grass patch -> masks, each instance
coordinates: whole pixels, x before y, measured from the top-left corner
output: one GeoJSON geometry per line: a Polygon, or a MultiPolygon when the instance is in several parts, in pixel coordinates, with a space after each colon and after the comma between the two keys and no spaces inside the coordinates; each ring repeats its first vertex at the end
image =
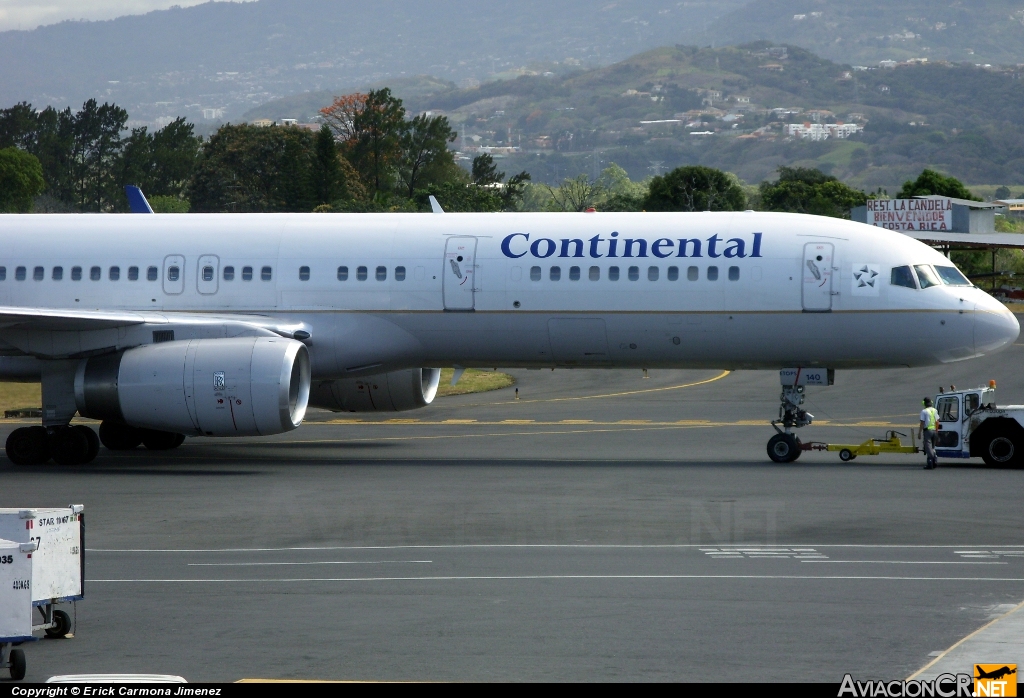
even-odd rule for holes
{"type": "Polygon", "coordinates": [[[451,386],[454,369],[448,368],[442,370],[437,396],[441,397],[446,396],[485,392],[500,389],[514,385],[515,379],[510,375],[494,371],[488,371],[476,369],[466,369],[456,386],[451,386]]]}
{"type": "Polygon", "coordinates": [[[41,408],[41,385],[37,383],[0,383],[0,418],[5,410],[33,408],[37,409],[41,408]]]}

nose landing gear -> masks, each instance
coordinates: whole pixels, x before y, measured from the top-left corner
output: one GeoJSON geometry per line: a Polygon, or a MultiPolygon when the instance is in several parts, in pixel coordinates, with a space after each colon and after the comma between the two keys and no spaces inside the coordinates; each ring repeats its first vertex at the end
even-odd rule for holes
{"type": "Polygon", "coordinates": [[[804,386],[800,385],[783,386],[780,401],[779,418],[770,422],[777,433],[769,441],[767,445],[767,452],[770,459],[778,463],[789,463],[798,459],[802,451],[800,440],[792,433],[793,429],[809,425],[813,422],[813,416],[801,408],[804,402],[804,386]]]}

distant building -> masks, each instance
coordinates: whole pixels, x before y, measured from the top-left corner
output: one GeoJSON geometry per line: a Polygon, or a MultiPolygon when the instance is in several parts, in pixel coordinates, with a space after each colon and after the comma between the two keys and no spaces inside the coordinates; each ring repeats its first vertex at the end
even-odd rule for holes
{"type": "Polygon", "coordinates": [[[994,217],[997,210],[1003,209],[999,202],[987,203],[955,198],[931,195],[902,199],[888,199],[868,200],[867,205],[851,209],[851,220],[893,230],[946,232],[980,234],[994,233],[994,217]]]}
{"type": "Polygon", "coordinates": [[[765,70],[771,72],[783,72],[785,67],[780,64],[771,63],[759,66],[760,69],[765,70]]]}
{"type": "Polygon", "coordinates": [[[224,109],[220,108],[202,108],[203,119],[209,120],[222,119],[224,114],[224,109]]]}
{"type": "Polygon", "coordinates": [[[279,123],[283,126],[298,126],[298,119],[281,119],[279,123]]]}
{"type": "Polygon", "coordinates": [[[274,125],[274,121],[270,119],[256,119],[252,121],[251,120],[250,125],[257,127],[270,127],[274,125]]]}
{"type": "Polygon", "coordinates": [[[1019,198],[1017,199],[1007,199],[992,201],[993,204],[1004,206],[1009,214],[1015,216],[1024,216],[1024,199],[1019,198]]]}
{"type": "Polygon", "coordinates": [[[886,69],[895,69],[897,65],[897,61],[893,60],[883,60],[879,62],[879,67],[886,69]]]}
{"type": "Polygon", "coordinates": [[[801,124],[787,124],[783,132],[786,136],[815,141],[822,141],[831,138],[845,139],[864,129],[856,124],[833,123],[829,124],[805,122],[801,124]]]}

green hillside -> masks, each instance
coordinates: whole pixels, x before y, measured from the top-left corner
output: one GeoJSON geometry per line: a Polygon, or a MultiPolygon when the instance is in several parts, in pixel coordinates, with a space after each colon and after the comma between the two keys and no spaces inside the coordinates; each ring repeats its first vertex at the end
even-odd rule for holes
{"type": "MultiPolygon", "coordinates": [[[[487,146],[520,148],[519,152],[504,155],[504,170],[527,169],[539,181],[556,181],[582,171],[595,174],[611,160],[621,165],[635,178],[678,165],[700,163],[732,171],[751,183],[769,177],[779,165],[815,166],[863,188],[895,187],[925,167],[934,167],[969,182],[1024,185],[1024,90],[1017,69],[987,69],[964,64],[916,63],[864,70],[831,62],[799,48],[760,42],[737,47],[711,48],[671,47],[652,50],[600,69],[561,75],[541,71],[464,90],[427,77],[396,83],[396,91],[413,111],[428,110],[445,112],[460,132],[459,147],[467,158],[487,146]],[[806,140],[787,135],[786,126],[807,122],[825,130],[841,123],[863,125],[863,131],[846,139],[806,140]]],[[[288,102],[279,101],[251,111],[251,116],[305,118],[330,101],[330,93],[309,94],[288,102]]]]}

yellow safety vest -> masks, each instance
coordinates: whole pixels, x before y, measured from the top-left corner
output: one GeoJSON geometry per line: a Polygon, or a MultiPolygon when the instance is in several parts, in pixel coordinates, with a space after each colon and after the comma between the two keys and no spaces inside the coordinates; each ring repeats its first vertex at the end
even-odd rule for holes
{"type": "Polygon", "coordinates": [[[925,420],[925,430],[935,430],[938,419],[938,415],[937,410],[933,407],[927,407],[923,410],[927,418],[925,420]]]}

